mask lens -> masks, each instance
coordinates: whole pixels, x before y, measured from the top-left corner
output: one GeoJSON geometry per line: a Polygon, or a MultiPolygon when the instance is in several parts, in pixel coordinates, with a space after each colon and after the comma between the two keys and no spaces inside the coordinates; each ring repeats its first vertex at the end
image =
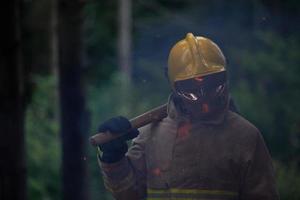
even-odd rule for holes
{"type": "Polygon", "coordinates": [[[215,87],[208,89],[202,88],[196,91],[190,92],[185,92],[181,91],[177,92],[177,94],[185,99],[192,101],[196,101],[202,98],[208,97],[212,97],[221,96],[224,92],[225,88],[225,84],[222,84],[215,87]]]}
{"type": "Polygon", "coordinates": [[[213,91],[213,96],[220,96],[224,93],[225,89],[225,84],[224,84],[217,86],[213,91]]]}
{"type": "Polygon", "coordinates": [[[191,101],[195,101],[199,99],[198,98],[197,95],[193,93],[183,92],[178,92],[178,94],[186,99],[191,101]]]}

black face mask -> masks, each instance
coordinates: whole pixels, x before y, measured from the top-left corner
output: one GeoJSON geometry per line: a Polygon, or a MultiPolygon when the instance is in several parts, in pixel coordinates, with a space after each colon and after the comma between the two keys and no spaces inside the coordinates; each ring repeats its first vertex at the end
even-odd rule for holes
{"type": "Polygon", "coordinates": [[[228,100],[228,90],[226,80],[226,75],[224,71],[220,73],[203,77],[199,77],[187,80],[179,81],[175,83],[175,97],[177,104],[182,112],[192,118],[201,118],[203,119],[208,118],[212,118],[216,115],[224,110],[227,104],[228,100]]]}

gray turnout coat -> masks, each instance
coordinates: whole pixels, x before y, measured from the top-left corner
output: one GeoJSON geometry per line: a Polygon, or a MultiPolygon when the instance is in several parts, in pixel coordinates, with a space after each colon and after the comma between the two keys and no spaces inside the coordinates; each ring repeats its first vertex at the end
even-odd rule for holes
{"type": "Polygon", "coordinates": [[[156,200],[160,199],[165,200],[198,200],[203,199],[226,200],[236,199],[243,200],[274,200],[279,199],[275,186],[274,173],[271,158],[261,135],[257,128],[245,119],[237,114],[227,110],[212,121],[189,120],[176,109],[172,100],[168,102],[168,116],[159,122],[148,125],[140,129],[140,135],[134,139],[132,145],[124,158],[116,163],[108,164],[99,162],[102,170],[105,185],[117,200],[130,200],[141,199],[156,200]]]}

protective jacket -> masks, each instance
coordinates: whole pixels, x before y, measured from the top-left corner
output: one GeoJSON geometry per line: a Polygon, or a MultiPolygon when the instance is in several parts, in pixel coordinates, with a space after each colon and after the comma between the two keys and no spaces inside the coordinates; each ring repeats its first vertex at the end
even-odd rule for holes
{"type": "Polygon", "coordinates": [[[170,97],[168,105],[168,116],[159,122],[148,125],[140,129],[140,133],[123,159],[117,163],[109,164],[99,162],[102,170],[105,185],[117,200],[133,200],[137,199],[160,200],[198,200],[202,199],[229,200],[237,199],[242,200],[274,200],[279,199],[275,186],[274,173],[271,158],[261,135],[257,128],[245,119],[237,114],[227,110],[215,119],[210,121],[192,120],[181,114],[170,97]]]}

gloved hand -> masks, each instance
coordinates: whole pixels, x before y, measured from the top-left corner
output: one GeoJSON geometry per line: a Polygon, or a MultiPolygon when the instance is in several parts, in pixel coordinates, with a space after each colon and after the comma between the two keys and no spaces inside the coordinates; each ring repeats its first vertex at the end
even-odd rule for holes
{"type": "Polygon", "coordinates": [[[99,158],[102,162],[109,163],[113,163],[118,161],[122,159],[127,151],[128,150],[128,146],[126,142],[128,140],[135,138],[138,134],[139,133],[137,129],[132,129],[132,127],[128,119],[124,117],[120,116],[118,116],[110,119],[101,124],[98,128],[98,133],[100,132],[104,132],[108,131],[113,134],[121,134],[127,132],[129,129],[130,131],[124,135],[109,142],[99,145],[100,150],[103,152],[102,156],[99,156],[99,158]]]}

